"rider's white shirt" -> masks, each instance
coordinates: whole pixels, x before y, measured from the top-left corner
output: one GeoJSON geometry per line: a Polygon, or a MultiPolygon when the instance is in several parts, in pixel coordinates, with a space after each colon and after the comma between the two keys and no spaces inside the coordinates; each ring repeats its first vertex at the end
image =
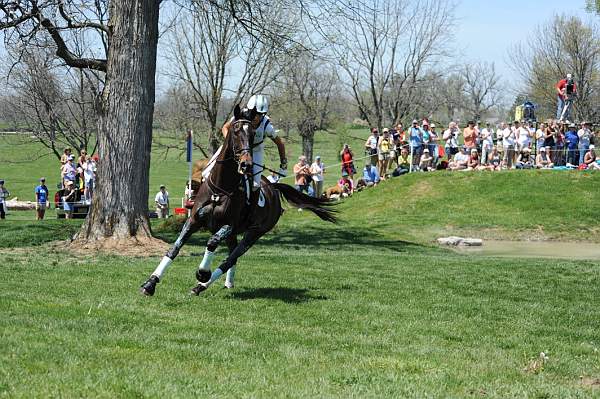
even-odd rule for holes
{"type": "Polygon", "coordinates": [[[253,148],[253,153],[262,152],[264,149],[264,139],[267,137],[273,139],[277,137],[277,134],[268,116],[265,115],[262,119],[258,127],[255,131],[254,141],[255,145],[254,150],[253,148]]]}

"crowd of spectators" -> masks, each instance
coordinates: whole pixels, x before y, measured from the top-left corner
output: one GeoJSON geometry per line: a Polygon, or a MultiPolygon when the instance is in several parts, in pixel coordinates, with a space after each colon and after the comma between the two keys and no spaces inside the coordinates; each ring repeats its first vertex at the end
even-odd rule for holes
{"type": "MultiPolygon", "coordinates": [[[[382,180],[412,172],[428,172],[438,170],[465,171],[497,171],[511,169],[583,169],[600,170],[600,162],[597,158],[594,143],[600,139],[600,134],[594,133],[591,124],[586,122],[579,124],[551,120],[544,123],[523,122],[501,123],[494,128],[489,122],[482,126],[474,121],[469,121],[462,131],[457,122],[450,122],[447,129],[437,132],[436,125],[425,119],[412,121],[411,126],[405,129],[401,123],[391,128],[384,128],[380,135],[378,128],[372,128],[364,144],[365,164],[361,176],[356,179],[355,155],[349,145],[345,143],[340,153],[341,175],[338,186],[344,189],[339,192],[351,194],[356,190],[378,184],[382,180]]],[[[323,193],[322,178],[325,168],[319,156],[315,160],[318,166],[309,166],[307,158],[302,155],[294,168],[296,188],[311,195],[319,196],[323,193]],[[322,182],[317,190],[316,181],[322,182]]]]}

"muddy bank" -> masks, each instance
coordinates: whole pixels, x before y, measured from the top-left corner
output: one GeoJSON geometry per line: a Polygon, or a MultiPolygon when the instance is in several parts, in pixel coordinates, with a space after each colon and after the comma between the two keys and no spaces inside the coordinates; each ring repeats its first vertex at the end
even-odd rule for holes
{"type": "Polygon", "coordinates": [[[478,247],[459,247],[451,248],[456,252],[465,254],[495,257],[516,257],[539,258],[551,258],[600,260],[600,244],[584,242],[539,241],[518,241],[484,240],[483,245],[478,247]]]}

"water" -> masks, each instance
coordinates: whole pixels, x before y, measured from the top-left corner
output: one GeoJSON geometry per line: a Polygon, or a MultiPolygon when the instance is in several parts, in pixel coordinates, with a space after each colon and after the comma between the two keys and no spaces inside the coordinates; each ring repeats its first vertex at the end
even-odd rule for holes
{"type": "Polygon", "coordinates": [[[472,255],[477,255],[495,257],[515,257],[538,258],[550,258],[583,259],[600,260],[600,244],[592,243],[565,242],[549,241],[506,241],[484,240],[482,247],[455,247],[456,252],[472,255]]]}

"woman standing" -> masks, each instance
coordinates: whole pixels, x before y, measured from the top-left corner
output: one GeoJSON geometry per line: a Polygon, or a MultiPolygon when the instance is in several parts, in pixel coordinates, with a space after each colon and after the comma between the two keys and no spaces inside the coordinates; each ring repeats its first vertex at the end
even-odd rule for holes
{"type": "Polygon", "coordinates": [[[388,128],[384,128],[383,135],[379,137],[377,146],[378,152],[378,169],[381,180],[385,180],[385,175],[387,172],[388,165],[390,160],[390,152],[392,148],[392,142],[390,137],[388,128]]]}
{"type": "Polygon", "coordinates": [[[315,160],[311,166],[310,171],[311,171],[313,187],[314,191],[314,195],[316,198],[320,198],[322,194],[323,190],[323,186],[325,167],[321,160],[321,156],[316,156],[315,160]]]}
{"type": "Polygon", "coordinates": [[[342,164],[342,174],[345,173],[348,175],[351,180],[353,180],[353,175],[357,173],[353,162],[353,153],[351,149],[348,144],[344,144],[342,151],[340,153],[342,164]]]}

